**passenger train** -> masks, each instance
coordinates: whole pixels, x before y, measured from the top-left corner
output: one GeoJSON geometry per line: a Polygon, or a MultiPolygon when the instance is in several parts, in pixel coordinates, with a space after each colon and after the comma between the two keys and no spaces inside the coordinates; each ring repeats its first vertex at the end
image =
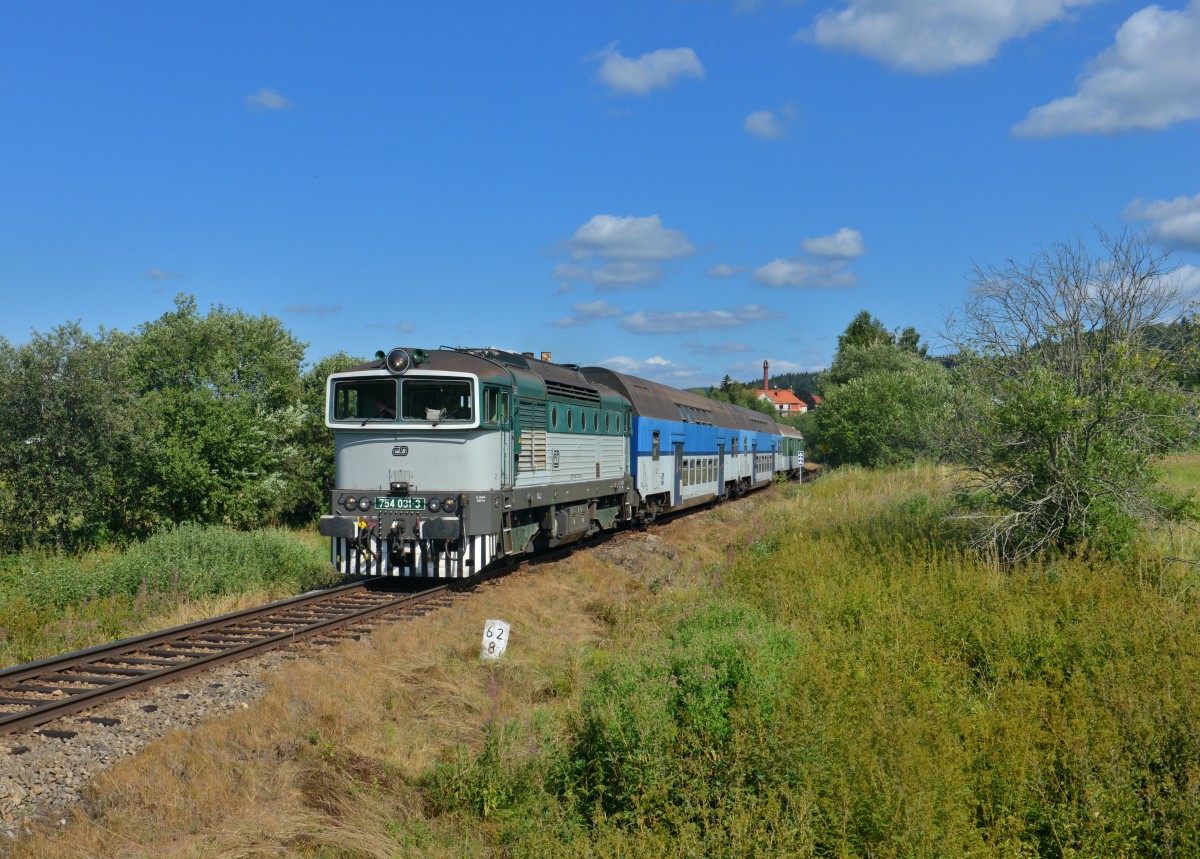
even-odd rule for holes
{"type": "Polygon", "coordinates": [[[771,482],[776,475],[798,475],[803,464],[803,438],[798,431],[757,412],[600,367],[577,367],[492,348],[423,350],[397,347],[374,361],[328,377],[326,422],[335,436],[335,480],[330,513],[320,519],[320,534],[331,538],[332,562],[345,575],[463,578],[535,550],[565,545],[603,530],[650,522],[661,514],[740,495],[771,482]]]}

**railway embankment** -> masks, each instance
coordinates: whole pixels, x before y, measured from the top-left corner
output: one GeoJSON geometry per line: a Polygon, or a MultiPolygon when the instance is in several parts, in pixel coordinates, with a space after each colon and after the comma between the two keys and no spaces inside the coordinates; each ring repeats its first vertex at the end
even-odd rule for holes
{"type": "Polygon", "coordinates": [[[977,560],[945,525],[945,475],[930,467],[887,472],[835,471],[804,487],[786,486],[600,544],[483,584],[453,607],[270,669],[261,698],[185,730],[173,731],[94,777],[63,825],[35,832],[12,843],[14,856],[399,855],[1192,855],[1200,851],[1196,786],[1200,781],[1200,592],[1196,566],[1169,559],[1200,556],[1197,538],[1186,532],[1153,534],[1134,556],[1108,561],[1047,557],[1004,571],[977,560]],[[483,622],[497,617],[513,625],[508,652],[495,664],[478,659],[483,622]]]}

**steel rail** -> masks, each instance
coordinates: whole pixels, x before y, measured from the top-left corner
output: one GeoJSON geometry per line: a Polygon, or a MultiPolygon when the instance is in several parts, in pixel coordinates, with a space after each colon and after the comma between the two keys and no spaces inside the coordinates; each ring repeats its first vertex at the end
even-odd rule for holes
{"type": "Polygon", "coordinates": [[[30,708],[0,715],[0,735],[22,731],[126,695],[135,690],[192,674],[381,614],[414,607],[449,591],[447,585],[392,597],[367,589],[364,581],[267,604],[184,625],[17,666],[0,671],[0,706],[11,707],[28,702],[30,708]],[[364,606],[324,606],[329,611],[304,619],[288,614],[310,606],[315,610],[326,604],[360,600],[364,594],[383,596],[364,606]],[[241,630],[227,634],[238,637],[226,642],[196,637],[258,620],[262,633],[241,630]],[[72,683],[90,685],[98,688],[35,688],[21,683],[33,679],[48,683],[72,683]],[[49,694],[59,691],[64,697],[47,700],[11,698],[11,692],[49,694]],[[147,666],[131,677],[132,669],[98,665],[105,662],[147,666]],[[65,673],[89,668],[101,677],[65,673]],[[162,647],[176,647],[178,651],[162,651],[162,647]]]}

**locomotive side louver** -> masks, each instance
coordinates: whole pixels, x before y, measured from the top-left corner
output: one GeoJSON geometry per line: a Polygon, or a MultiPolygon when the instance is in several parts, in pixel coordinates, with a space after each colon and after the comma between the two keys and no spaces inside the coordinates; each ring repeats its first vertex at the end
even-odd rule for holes
{"type": "Polygon", "coordinates": [[[545,383],[547,396],[598,406],[601,402],[599,394],[596,390],[546,379],[545,383]]]}

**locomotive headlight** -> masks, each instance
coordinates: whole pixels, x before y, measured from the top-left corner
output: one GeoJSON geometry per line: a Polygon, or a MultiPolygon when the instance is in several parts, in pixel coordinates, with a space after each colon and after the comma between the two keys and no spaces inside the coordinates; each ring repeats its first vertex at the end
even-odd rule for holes
{"type": "Polygon", "coordinates": [[[371,505],[371,499],[367,496],[362,496],[358,501],[357,506],[359,510],[364,512],[370,509],[371,505]]]}
{"type": "Polygon", "coordinates": [[[437,513],[441,510],[442,503],[440,499],[434,498],[429,498],[427,505],[427,509],[431,512],[437,513]]]}
{"type": "Polygon", "coordinates": [[[412,361],[407,351],[398,348],[390,351],[386,357],[386,365],[388,370],[395,374],[403,374],[411,365],[412,361]]]}
{"type": "Polygon", "coordinates": [[[343,506],[348,510],[353,510],[356,508],[358,501],[357,497],[352,495],[344,497],[343,501],[343,506]]]}
{"type": "Polygon", "coordinates": [[[442,501],[442,507],[445,512],[449,513],[453,513],[456,507],[456,500],[452,497],[448,497],[442,501]]]}

